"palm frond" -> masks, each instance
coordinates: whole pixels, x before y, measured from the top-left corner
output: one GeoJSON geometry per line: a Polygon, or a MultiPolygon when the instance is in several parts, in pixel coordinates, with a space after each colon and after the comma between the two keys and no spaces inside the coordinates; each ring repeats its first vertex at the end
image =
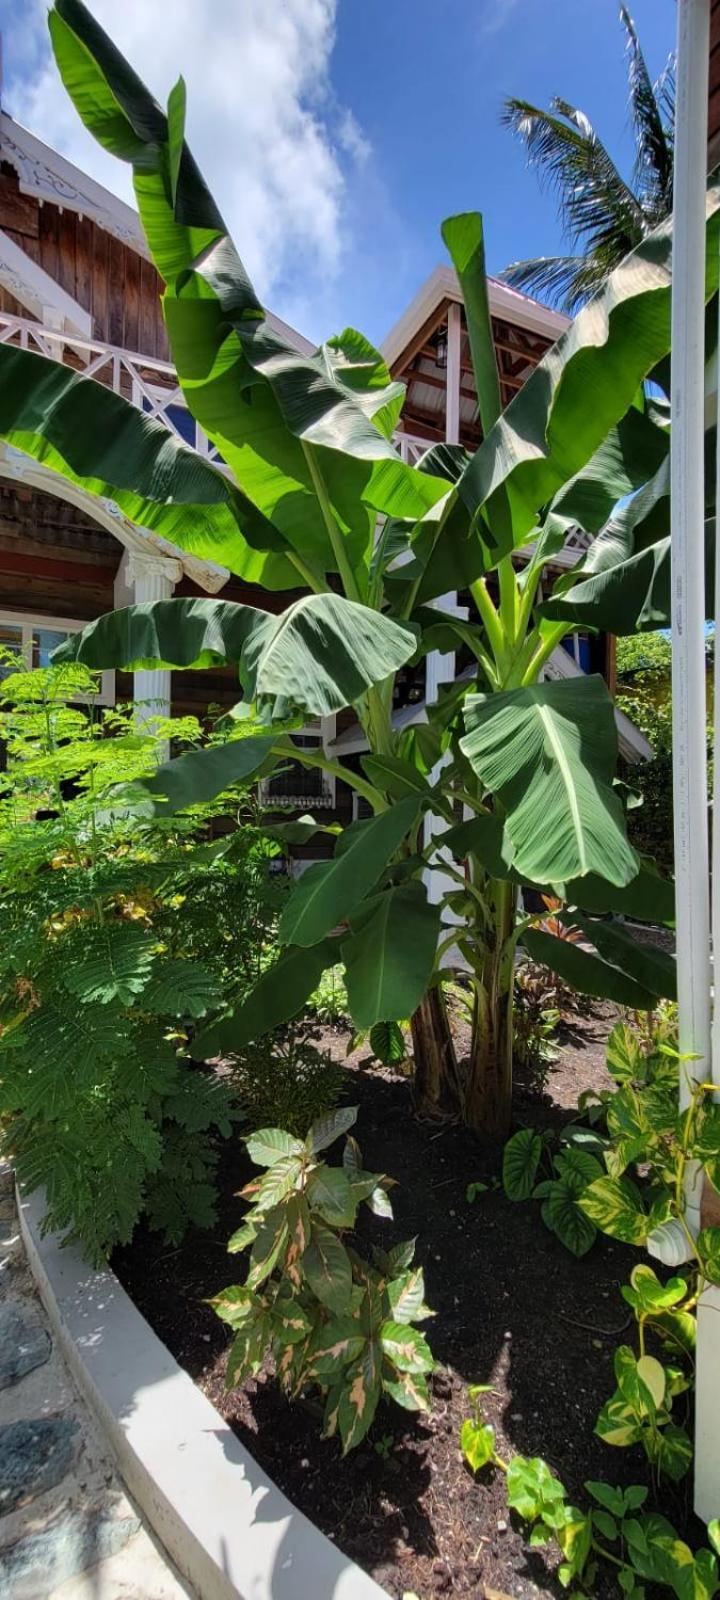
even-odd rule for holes
{"type": "MultiPolygon", "coordinates": [[[[590,289],[594,290],[608,273],[642,238],[647,226],[642,206],[620,174],[585,113],[557,97],[546,112],[524,100],[507,100],[502,119],[525,143],[529,164],[538,170],[540,181],[550,186],[556,194],[560,224],[573,244],[583,246],[585,258],[596,257],[601,273],[590,269],[590,289]]],[[[549,287],[556,294],[562,286],[562,270],[557,268],[549,287]]],[[[575,288],[571,288],[572,304],[578,304],[575,288]]],[[[568,268],[565,278],[572,287],[573,277],[568,268]]]]}
{"type": "MultiPolygon", "coordinates": [[[[667,214],[672,204],[673,151],[672,138],[668,136],[668,127],[672,127],[673,116],[664,116],[658,96],[658,88],[651,80],[633,20],[626,6],[621,4],[620,17],[627,36],[627,51],[629,102],[636,147],[634,181],[650,226],[667,214]]],[[[674,68],[669,62],[670,76],[661,91],[674,102],[674,68]]]]}
{"type": "Polygon", "coordinates": [[[579,254],[575,255],[541,257],[517,261],[506,267],[499,276],[512,287],[523,291],[572,316],[601,285],[607,275],[603,267],[596,264],[594,256],[588,257],[579,254]]]}

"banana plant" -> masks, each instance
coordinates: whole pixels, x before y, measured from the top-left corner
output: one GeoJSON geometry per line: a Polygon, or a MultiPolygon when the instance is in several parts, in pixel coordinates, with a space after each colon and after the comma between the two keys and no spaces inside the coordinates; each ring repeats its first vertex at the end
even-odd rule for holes
{"type": "MultiPolygon", "coordinates": [[[[202,460],[98,384],[25,352],[0,347],[0,435],[92,492],[110,495],[139,523],[271,590],[306,591],[278,616],[220,600],[174,600],[115,612],[74,637],[59,652],[93,667],[163,665],[181,669],[236,663],[243,697],[234,738],[225,746],[169,761],[146,786],[147,805],[179,810],[292,756],[340,777],[366,797],[373,815],[344,830],[331,860],[309,868],[292,892],[281,927],[282,955],[248,1002],[197,1047],[231,1048],[298,1011],[327,965],[343,960],[353,1018],[361,1029],[413,1015],[417,1099],[428,1110],[459,1106],[473,1127],[503,1135],[510,1119],[513,968],[518,939],[558,970],[575,951],[573,980],[591,992],[630,993],[642,1005],[672,986],[672,974],[601,918],[632,905],[661,920],[670,915],[664,885],[629,845],[614,775],[616,743],[612,703],[601,679],[544,682],[546,663],[576,622],[551,608],[568,604],[564,584],[540,600],[540,580],[573,525],[587,530],[605,573],[628,552],[610,529],[625,507],[652,495],[669,457],[666,408],[643,392],[646,378],[662,379],[670,343],[670,226],[661,227],[633,252],[547,355],[502,414],[488,307],[481,218],[474,213],[450,219],[442,230],[463,291],[484,439],[473,456],[457,446],[433,446],[416,469],[402,462],[391,440],[404,395],[375,349],[351,328],[306,357],[287,344],[263,309],[184,138],[185,92],[180,80],[163,112],[80,0],[57,0],[49,19],[56,61],[80,116],[104,148],[132,164],[136,196],[149,247],[164,284],[163,308],[172,354],[186,403],[223,459],[224,469],[202,460]],[[394,674],[413,657],[461,643],[472,654],[473,670],[428,708],[428,724],[399,733],[392,720],[394,674]],[[369,746],[362,773],[292,744],[293,727],[346,705],[353,705],[369,746]],[[456,1064],[442,997],[442,977],[458,951],[473,992],[474,1026],[469,1071],[456,1064]],[[520,889],[529,884],[561,896],[569,918],[583,917],[584,946],[554,937],[518,909],[520,889]],[[447,823],[443,852],[458,883],[443,909],[428,903],[423,875],[439,844],[425,839],[428,815],[447,823]],[[471,620],[457,622],[432,603],[453,588],[470,594],[471,620]],[[445,913],[461,909],[462,927],[448,925],[445,913]]],[[[718,192],[708,195],[708,300],[717,288],[718,192]]]]}

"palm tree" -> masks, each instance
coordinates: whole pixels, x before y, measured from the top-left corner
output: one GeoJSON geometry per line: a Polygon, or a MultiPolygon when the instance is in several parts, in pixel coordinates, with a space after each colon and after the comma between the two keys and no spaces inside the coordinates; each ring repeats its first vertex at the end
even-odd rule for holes
{"type": "Polygon", "coordinates": [[[600,287],[611,271],[672,209],[673,143],[675,98],[674,57],[655,83],[651,80],[632,18],[623,4],[619,14],[627,36],[629,101],[636,151],[631,183],[625,181],[585,113],[556,96],[545,111],[522,99],[507,99],[501,119],[525,144],[529,165],[537,168],[541,182],[556,192],[559,219],[575,253],[523,260],[510,265],[502,275],[512,286],[536,293],[572,314],[600,287]]]}

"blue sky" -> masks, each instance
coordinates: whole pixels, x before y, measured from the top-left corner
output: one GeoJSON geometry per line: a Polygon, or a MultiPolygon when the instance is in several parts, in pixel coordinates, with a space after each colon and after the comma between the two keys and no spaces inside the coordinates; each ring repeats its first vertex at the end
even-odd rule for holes
{"type": "MultiPolygon", "coordinates": [[[[190,138],[266,302],[315,338],[351,322],[379,341],[443,254],[439,222],[455,210],[478,208],[484,212],[489,266],[493,272],[518,256],[554,252],[560,242],[552,201],[525,167],[522,149],[498,123],[503,96],[516,93],[544,105],[555,92],[577,104],[591,117],[625,170],[631,163],[623,42],[616,0],[201,0],[123,0],[91,0],[91,7],[160,98],[182,70],[188,80],[190,138]]],[[[6,0],[4,104],[39,135],[129,199],[127,171],[97,150],[78,124],[48,58],[43,0],[6,0]]],[[[652,73],[661,71],[675,40],[676,0],[630,0],[652,73]]]]}

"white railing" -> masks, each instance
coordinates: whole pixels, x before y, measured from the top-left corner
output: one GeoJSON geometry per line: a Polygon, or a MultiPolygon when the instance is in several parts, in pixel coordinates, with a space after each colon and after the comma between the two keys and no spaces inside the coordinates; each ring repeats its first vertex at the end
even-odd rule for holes
{"type": "Polygon", "coordinates": [[[399,450],[403,462],[410,465],[415,465],[431,446],[433,441],[399,430],[394,437],[394,441],[399,450]]]}
{"type": "Polygon", "coordinates": [[[50,328],[41,323],[0,312],[0,343],[12,345],[69,365],[86,377],[91,377],[130,401],[146,414],[161,422],[169,431],[204,455],[214,457],[216,452],[188,410],[172,363],[119,348],[98,340],[90,340],[50,328]]]}

